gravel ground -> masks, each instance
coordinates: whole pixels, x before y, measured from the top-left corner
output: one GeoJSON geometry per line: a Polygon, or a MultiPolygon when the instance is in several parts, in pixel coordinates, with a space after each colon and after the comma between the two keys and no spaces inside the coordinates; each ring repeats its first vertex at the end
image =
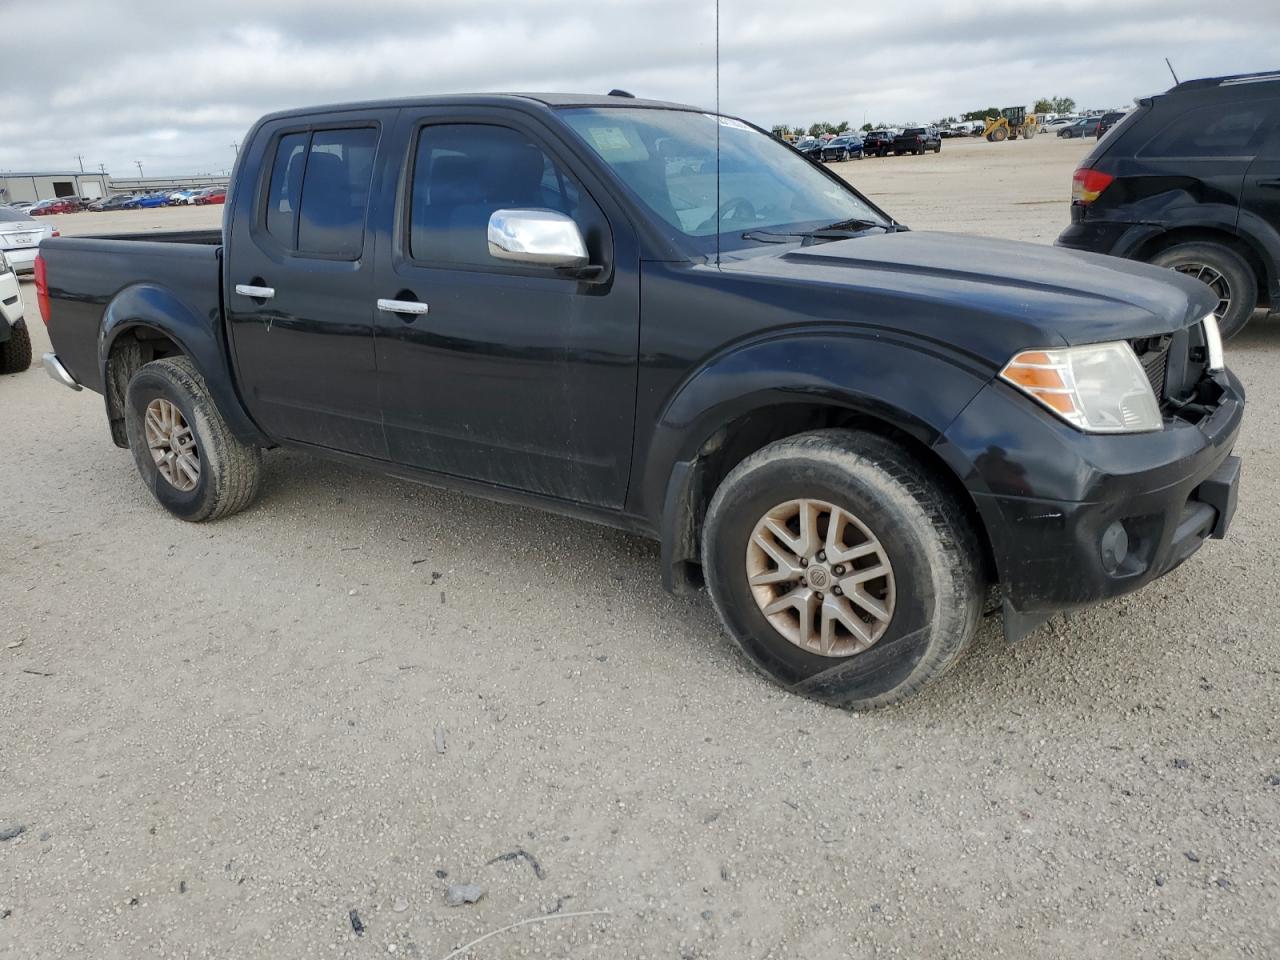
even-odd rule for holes
{"type": "MultiPolygon", "coordinates": [[[[560,917],[502,933],[470,951],[469,958],[1264,957],[1280,955],[1280,760],[1276,696],[1280,321],[1260,316],[1228,349],[1253,401],[1240,444],[1247,476],[1232,533],[1144,592],[1049,626],[1010,649],[988,622],[975,649],[946,681],[901,708],[853,715],[786,695],[759,678],[732,653],[705,598],[674,599],[661,592],[656,545],[613,531],[372,475],[284,451],[268,455],[262,499],[249,512],[210,526],[188,526],[164,516],[139,483],[128,453],[110,445],[99,397],[56,388],[38,368],[0,381],[0,831],[26,830],[0,843],[0,957],[418,957],[435,960],[489,930],[553,912],[560,917]],[[447,886],[472,881],[488,891],[477,904],[446,906],[447,886]]],[[[841,170],[908,224],[1050,242],[1064,224],[1070,172],[1088,145],[1042,139],[1027,143],[946,142],[941,156],[851,162],[841,170]]],[[[64,233],[217,223],[218,208],[58,217],[64,233]]],[[[37,351],[48,349],[28,286],[37,351]]]]}

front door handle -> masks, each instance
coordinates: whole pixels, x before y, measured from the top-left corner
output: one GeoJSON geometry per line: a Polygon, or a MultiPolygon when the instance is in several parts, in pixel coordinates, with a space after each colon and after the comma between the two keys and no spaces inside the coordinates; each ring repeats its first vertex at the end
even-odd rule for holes
{"type": "Polygon", "coordinates": [[[264,300],[273,298],[275,295],[275,291],[273,287],[257,286],[246,284],[237,284],[235,287],[235,292],[240,295],[255,299],[260,299],[264,300]]]}
{"type": "Polygon", "coordinates": [[[377,307],[380,311],[398,314],[423,315],[428,314],[429,304],[422,302],[379,298],[376,302],[377,307]]]}
{"type": "Polygon", "coordinates": [[[1267,180],[1262,180],[1258,181],[1258,186],[1260,187],[1276,189],[1280,189],[1280,179],[1271,179],[1267,180]]]}

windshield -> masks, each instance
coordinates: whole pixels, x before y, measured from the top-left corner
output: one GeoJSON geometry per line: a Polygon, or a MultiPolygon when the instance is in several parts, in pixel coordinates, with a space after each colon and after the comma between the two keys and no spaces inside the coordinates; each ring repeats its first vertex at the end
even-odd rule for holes
{"type": "Polygon", "coordinates": [[[642,108],[573,108],[562,111],[567,123],[651,212],[681,233],[701,254],[715,252],[718,238],[722,250],[741,249],[763,241],[742,236],[746,232],[808,230],[849,220],[868,220],[887,225],[888,221],[850,188],[843,186],[789,147],[738,120],[689,111],[642,108]],[[717,128],[719,132],[719,209],[717,214],[716,150],[717,128]]]}

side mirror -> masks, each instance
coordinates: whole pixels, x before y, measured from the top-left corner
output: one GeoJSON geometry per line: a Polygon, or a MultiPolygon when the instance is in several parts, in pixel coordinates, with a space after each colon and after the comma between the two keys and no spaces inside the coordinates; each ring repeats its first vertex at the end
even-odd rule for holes
{"type": "Polygon", "coordinates": [[[498,259],[550,267],[579,269],[588,266],[589,259],[584,240],[576,223],[566,215],[546,209],[499,209],[490,216],[487,232],[489,254],[498,259]]]}

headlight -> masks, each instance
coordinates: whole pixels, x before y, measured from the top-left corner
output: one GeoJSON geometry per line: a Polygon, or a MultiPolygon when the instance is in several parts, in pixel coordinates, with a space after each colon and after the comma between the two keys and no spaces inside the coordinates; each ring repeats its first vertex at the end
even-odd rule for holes
{"type": "Polygon", "coordinates": [[[1219,371],[1225,368],[1224,350],[1219,328],[1215,315],[1211,313],[1202,320],[1203,334],[1205,339],[1207,367],[1209,371],[1219,371]]]}
{"type": "Polygon", "coordinates": [[[1035,400],[1073,426],[1085,432],[1113,433],[1161,430],[1163,422],[1158,403],[1145,372],[1129,344],[1122,341],[1065,348],[1028,350],[1017,354],[1000,373],[1001,378],[1035,400]]]}

